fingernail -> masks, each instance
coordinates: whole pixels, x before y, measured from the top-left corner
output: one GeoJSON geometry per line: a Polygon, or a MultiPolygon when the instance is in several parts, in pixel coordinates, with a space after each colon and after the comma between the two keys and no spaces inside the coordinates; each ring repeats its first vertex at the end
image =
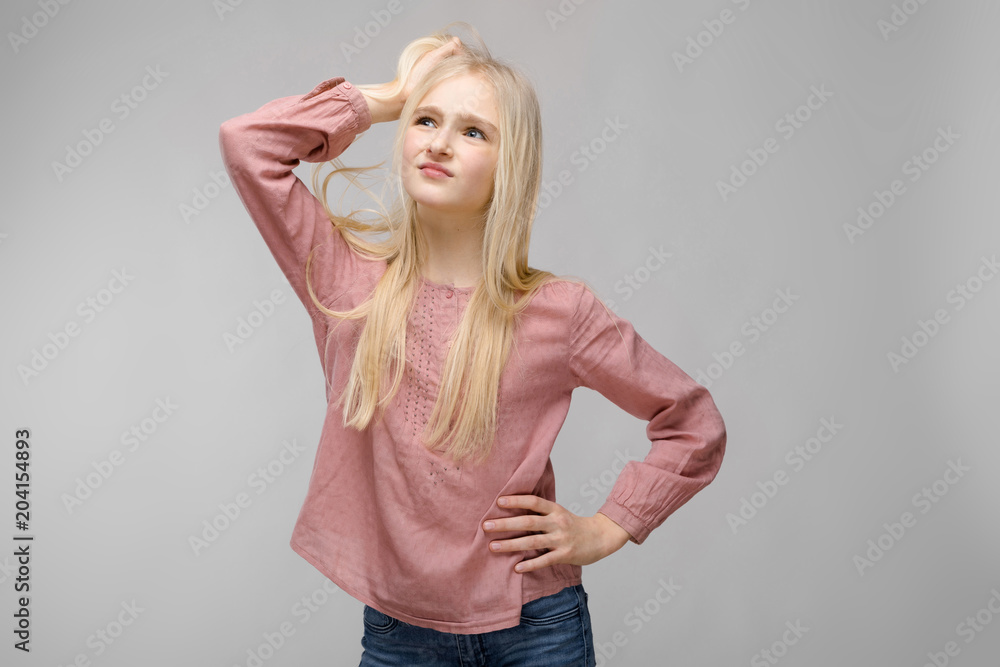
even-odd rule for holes
{"type": "Polygon", "coordinates": [[[486,521],[484,524],[484,529],[489,530],[494,528],[496,524],[492,521],[486,521]]]}
{"type": "Polygon", "coordinates": [[[520,564],[519,564],[515,566],[515,571],[520,572],[524,569],[524,566],[520,564]]]}
{"type": "Polygon", "coordinates": [[[506,506],[508,502],[507,498],[500,498],[497,503],[501,506],[506,506]]]}
{"type": "Polygon", "coordinates": [[[498,543],[491,543],[490,547],[492,551],[496,551],[500,549],[500,544],[498,543]]]}

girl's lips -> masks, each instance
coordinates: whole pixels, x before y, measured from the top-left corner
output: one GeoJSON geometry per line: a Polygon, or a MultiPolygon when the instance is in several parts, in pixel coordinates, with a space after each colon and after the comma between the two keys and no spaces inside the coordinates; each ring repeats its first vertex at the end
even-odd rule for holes
{"type": "Polygon", "coordinates": [[[439,179],[440,178],[450,178],[450,176],[443,171],[439,169],[432,167],[422,167],[420,170],[422,174],[431,178],[439,179]]]}

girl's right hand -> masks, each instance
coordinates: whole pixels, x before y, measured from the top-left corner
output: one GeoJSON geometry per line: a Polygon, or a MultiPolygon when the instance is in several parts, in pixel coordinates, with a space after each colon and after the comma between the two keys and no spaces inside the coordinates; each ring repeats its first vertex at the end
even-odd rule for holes
{"type": "Polygon", "coordinates": [[[395,95],[388,94],[398,83],[395,79],[391,82],[374,86],[358,86],[368,103],[372,118],[372,123],[398,120],[404,105],[410,94],[430,69],[444,58],[459,52],[462,48],[461,42],[458,37],[453,37],[448,42],[425,54],[418,59],[406,80],[395,95]]]}
{"type": "Polygon", "coordinates": [[[448,42],[420,57],[415,64],[402,88],[400,96],[403,105],[412,91],[419,83],[430,69],[445,58],[461,51],[462,47],[460,38],[453,36],[448,42]]]}

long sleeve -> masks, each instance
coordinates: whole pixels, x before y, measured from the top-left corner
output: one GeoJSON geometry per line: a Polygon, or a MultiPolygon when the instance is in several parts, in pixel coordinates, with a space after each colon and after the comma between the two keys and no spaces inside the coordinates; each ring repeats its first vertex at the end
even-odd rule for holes
{"type": "Polygon", "coordinates": [[[306,95],[278,98],[254,111],[223,122],[219,131],[219,142],[224,164],[234,187],[285,276],[314,320],[319,313],[308,293],[305,280],[306,259],[315,246],[323,246],[313,253],[311,282],[314,291],[323,303],[347,288],[356,272],[358,261],[365,261],[352,251],[340,234],[336,233],[321,203],[292,171],[300,162],[324,162],[339,156],[371,123],[370,110],[361,92],[342,77],[334,77],[321,83],[306,95]]]}
{"type": "Polygon", "coordinates": [[[570,344],[570,369],[579,385],[596,390],[631,415],[647,421],[646,433],[652,447],[643,461],[629,461],[619,475],[604,505],[598,510],[627,530],[635,543],[641,544],[651,531],[715,478],[725,451],[726,431],[723,419],[707,389],[658,352],[636,332],[629,322],[606,309],[590,288],[584,288],[576,310],[570,344]]]}

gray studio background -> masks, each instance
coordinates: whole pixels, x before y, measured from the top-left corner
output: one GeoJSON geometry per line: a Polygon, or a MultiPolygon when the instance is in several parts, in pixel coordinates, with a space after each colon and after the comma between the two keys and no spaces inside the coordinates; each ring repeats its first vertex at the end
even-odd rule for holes
{"type": "MultiPolygon", "coordinates": [[[[1000,651],[1000,554],[997,432],[1000,232],[997,225],[1000,9],[992,2],[833,1],[587,2],[276,1],[72,2],[15,0],[3,4],[4,208],[0,229],[2,380],[0,384],[0,604],[3,665],[339,666],[359,663],[362,605],[330,584],[287,546],[310,473],[325,408],[322,375],[308,319],[231,187],[217,184],[223,169],[217,141],[219,124],[278,97],[303,94],[331,75],[366,84],[390,79],[402,45],[455,19],[475,24],[495,54],[519,64],[536,83],[544,112],[546,201],[533,238],[531,265],[585,278],[664,355],[709,385],[729,428],[728,453],[717,479],[648,538],[584,569],[600,665],[924,665],[993,666],[1000,651]],[[15,651],[14,430],[31,429],[31,653],[15,651]],[[253,499],[216,539],[196,553],[190,542],[241,492],[253,499]],[[277,290],[283,299],[238,346],[225,337],[277,290]],[[83,143],[82,156],[67,172],[69,150],[83,143]]],[[[646,455],[645,426],[596,393],[580,388],[553,454],[560,503],[589,516],[602,504],[622,460],[646,455]]],[[[347,164],[370,164],[387,157],[392,127],[377,125],[343,155],[347,164]]],[[[295,170],[308,183],[311,164],[295,170]]]]}

